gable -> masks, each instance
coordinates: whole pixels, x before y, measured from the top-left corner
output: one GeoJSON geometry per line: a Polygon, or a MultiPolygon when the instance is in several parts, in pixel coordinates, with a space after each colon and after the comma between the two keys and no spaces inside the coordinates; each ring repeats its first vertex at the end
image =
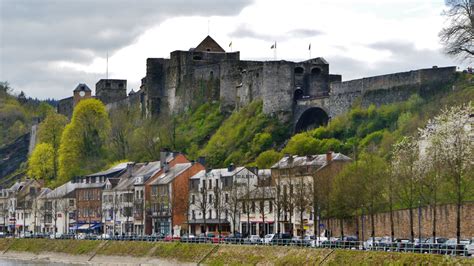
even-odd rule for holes
{"type": "Polygon", "coordinates": [[[225,50],[213,39],[209,36],[208,36],[193,50],[200,52],[218,52],[225,53],[225,50]]]}

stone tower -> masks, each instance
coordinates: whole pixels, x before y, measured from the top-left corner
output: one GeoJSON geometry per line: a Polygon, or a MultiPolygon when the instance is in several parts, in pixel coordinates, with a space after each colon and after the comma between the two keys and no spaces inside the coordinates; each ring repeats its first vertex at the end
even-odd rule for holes
{"type": "Polygon", "coordinates": [[[77,85],[73,92],[73,106],[75,107],[79,102],[80,101],[84,99],[91,98],[91,91],[89,87],[85,84],[81,83],[77,85]]]}
{"type": "Polygon", "coordinates": [[[126,98],[127,96],[127,80],[115,79],[100,79],[96,84],[96,97],[100,100],[105,104],[114,103],[112,102],[117,102],[126,98]]]}

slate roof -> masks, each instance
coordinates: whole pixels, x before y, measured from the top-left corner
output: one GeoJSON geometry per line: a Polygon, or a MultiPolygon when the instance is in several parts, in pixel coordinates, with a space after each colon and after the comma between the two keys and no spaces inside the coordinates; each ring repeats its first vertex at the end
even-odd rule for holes
{"type": "Polygon", "coordinates": [[[73,91],[73,92],[77,92],[82,91],[91,92],[91,90],[87,85],[83,83],[79,83],[73,91]]]}
{"type": "Polygon", "coordinates": [[[194,51],[209,52],[225,52],[225,51],[213,38],[208,35],[194,50],[194,51]],[[209,50],[209,51],[207,50],[208,48],[209,50]]]}
{"type": "Polygon", "coordinates": [[[161,174],[157,179],[153,181],[150,185],[162,185],[167,184],[171,182],[179,175],[192,166],[192,163],[180,163],[182,164],[177,164],[172,167],[166,172],[161,174]]]}
{"type": "Polygon", "coordinates": [[[110,168],[104,171],[99,172],[87,175],[84,177],[89,177],[106,176],[111,176],[116,174],[120,174],[125,168],[126,170],[127,164],[130,162],[124,162],[126,163],[121,163],[110,168]]]}
{"type": "Polygon", "coordinates": [[[44,196],[47,198],[60,198],[70,194],[71,193],[75,190],[78,184],[79,183],[68,182],[52,190],[47,194],[44,196]]]}
{"type": "MultiPolygon", "coordinates": [[[[320,155],[300,156],[293,156],[293,162],[291,163],[287,160],[291,157],[287,156],[283,157],[280,161],[274,164],[271,168],[274,169],[282,169],[295,167],[302,166],[322,166],[328,163],[326,160],[327,156],[326,154],[318,154],[320,155]]],[[[332,153],[332,161],[349,161],[352,159],[340,153],[332,153]]]]}
{"type": "Polygon", "coordinates": [[[245,167],[240,166],[242,167],[236,167],[231,171],[228,170],[228,168],[224,168],[212,169],[208,174],[208,175],[215,176],[225,177],[232,176],[239,172],[245,168],[245,167]]]}

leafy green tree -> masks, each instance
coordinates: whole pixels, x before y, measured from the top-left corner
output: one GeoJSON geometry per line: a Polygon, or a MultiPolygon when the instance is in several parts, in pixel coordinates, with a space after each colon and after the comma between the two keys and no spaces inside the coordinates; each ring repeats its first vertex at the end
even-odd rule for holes
{"type": "Polygon", "coordinates": [[[50,144],[53,150],[53,173],[50,179],[56,179],[58,175],[58,169],[59,149],[61,141],[61,137],[64,129],[68,121],[67,117],[52,111],[49,111],[45,119],[40,123],[38,131],[38,137],[39,143],[45,143],[50,144]]]}
{"type": "Polygon", "coordinates": [[[54,149],[51,144],[47,143],[41,143],[36,146],[31,155],[28,161],[28,168],[27,175],[32,178],[39,180],[43,180],[46,183],[50,181],[54,178],[54,162],[55,158],[54,149]]]}
{"type": "Polygon", "coordinates": [[[71,121],[65,128],[62,135],[61,140],[59,154],[59,174],[62,180],[66,181],[74,176],[99,169],[104,165],[107,155],[105,151],[106,147],[106,143],[110,132],[110,122],[104,104],[96,99],[81,100],[75,108],[71,121]]]}
{"type": "Polygon", "coordinates": [[[332,188],[330,196],[331,214],[340,220],[340,226],[341,236],[344,237],[343,221],[357,213],[363,205],[363,199],[360,192],[363,191],[362,184],[359,179],[360,175],[357,163],[353,163],[344,167],[344,168],[333,180],[332,188]]]}
{"type": "Polygon", "coordinates": [[[255,161],[258,168],[262,169],[266,168],[270,168],[273,164],[277,163],[282,157],[282,154],[272,149],[261,153],[258,156],[255,161]]]}
{"type": "Polygon", "coordinates": [[[283,150],[283,153],[286,153],[294,155],[301,155],[299,156],[317,154],[318,152],[318,141],[312,137],[309,133],[305,132],[294,135],[291,139],[290,139],[286,146],[283,150]]]}

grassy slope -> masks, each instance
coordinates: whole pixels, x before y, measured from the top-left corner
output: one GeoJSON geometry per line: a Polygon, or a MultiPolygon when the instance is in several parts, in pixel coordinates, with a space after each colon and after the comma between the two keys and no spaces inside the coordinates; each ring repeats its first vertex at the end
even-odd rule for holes
{"type": "MultiPolygon", "coordinates": [[[[327,249],[317,249],[286,247],[243,246],[229,245],[221,245],[204,260],[203,264],[214,265],[311,265],[319,264],[326,257],[325,264],[334,265],[414,265],[421,264],[436,265],[440,264],[447,265],[472,265],[474,262],[473,258],[459,258],[447,256],[420,254],[377,252],[369,252],[346,250],[336,250],[332,253],[327,249]]],[[[126,256],[141,257],[148,256],[184,262],[198,262],[216,247],[211,244],[158,243],[144,242],[126,242],[108,241],[106,245],[98,249],[97,255],[126,256]]],[[[103,241],[31,239],[0,239],[0,251],[6,250],[35,253],[52,252],[65,253],[75,255],[91,255],[103,241]]]]}

